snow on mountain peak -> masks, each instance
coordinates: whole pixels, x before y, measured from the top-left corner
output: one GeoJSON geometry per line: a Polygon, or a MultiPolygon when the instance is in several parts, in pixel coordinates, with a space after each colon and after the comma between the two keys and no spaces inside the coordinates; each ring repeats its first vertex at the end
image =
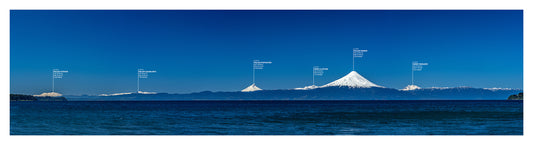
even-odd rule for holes
{"type": "Polygon", "coordinates": [[[256,83],[253,84],[246,88],[240,91],[243,92],[250,92],[262,90],[263,89],[261,89],[254,84],[256,83]]]}
{"type": "Polygon", "coordinates": [[[50,92],[46,93],[43,93],[39,95],[34,95],[32,96],[39,97],[58,97],[62,96],[62,94],[55,92],[50,92]]]}
{"type": "Polygon", "coordinates": [[[155,92],[147,92],[139,91],[137,92],[129,92],[121,93],[105,94],[101,94],[97,96],[117,96],[124,95],[139,94],[158,94],[155,92]]]}
{"type": "Polygon", "coordinates": [[[421,89],[419,86],[413,85],[409,85],[407,86],[403,89],[399,89],[403,91],[408,91],[412,90],[421,89]]]}
{"type": "Polygon", "coordinates": [[[319,88],[319,87],[315,85],[310,85],[312,86],[307,86],[303,88],[295,88],[295,90],[309,90],[319,88]]]}
{"type": "Polygon", "coordinates": [[[382,87],[371,82],[359,74],[355,71],[351,71],[350,73],[343,77],[337,80],[323,86],[320,87],[327,87],[336,86],[341,87],[360,88],[380,87],[382,87]]]}
{"type": "Polygon", "coordinates": [[[494,91],[503,90],[518,90],[520,89],[512,88],[499,88],[493,87],[495,88],[484,88],[482,89],[494,91]]]}

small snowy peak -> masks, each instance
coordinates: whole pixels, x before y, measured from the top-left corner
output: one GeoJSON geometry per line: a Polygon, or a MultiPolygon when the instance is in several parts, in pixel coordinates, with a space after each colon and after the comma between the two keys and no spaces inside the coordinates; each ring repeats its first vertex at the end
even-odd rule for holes
{"type": "Polygon", "coordinates": [[[116,96],[125,95],[134,94],[131,92],[128,92],[124,93],[120,93],[106,94],[101,94],[97,96],[116,96]]]}
{"type": "Polygon", "coordinates": [[[314,85],[310,86],[307,86],[303,88],[295,88],[295,90],[309,90],[319,88],[318,86],[314,85]]]}
{"type": "Polygon", "coordinates": [[[246,88],[240,91],[243,92],[250,92],[262,90],[263,89],[261,89],[254,84],[256,83],[253,84],[246,88]]]}
{"type": "MultiPolygon", "coordinates": [[[[464,86],[460,86],[458,87],[431,87],[426,89],[436,89],[440,90],[449,89],[470,89],[474,87],[464,86]]],[[[508,90],[506,91],[513,90],[520,90],[522,89],[514,88],[478,88],[476,89],[481,89],[493,91],[508,90]]]]}
{"type": "Polygon", "coordinates": [[[494,91],[505,90],[519,90],[521,89],[511,88],[499,88],[493,87],[495,88],[484,88],[482,89],[494,91]]]}
{"type": "Polygon", "coordinates": [[[403,89],[399,89],[403,91],[407,91],[421,89],[419,86],[414,85],[409,85],[407,86],[403,89]]]}
{"type": "Polygon", "coordinates": [[[454,89],[469,89],[473,87],[465,86],[461,86],[457,87],[431,87],[426,89],[439,90],[454,89]]]}
{"type": "Polygon", "coordinates": [[[141,94],[158,94],[155,92],[147,92],[139,91],[136,93],[141,94]]]}
{"type": "Polygon", "coordinates": [[[137,92],[129,92],[121,93],[105,94],[101,94],[97,96],[118,96],[123,95],[138,94],[158,94],[155,92],[147,92],[139,91],[137,92]]]}
{"type": "Polygon", "coordinates": [[[39,97],[58,97],[62,96],[62,94],[54,92],[50,92],[46,93],[43,93],[39,95],[34,95],[32,96],[39,97]]]}
{"type": "Polygon", "coordinates": [[[371,82],[359,74],[355,71],[353,71],[351,72],[345,76],[337,80],[323,86],[320,87],[330,87],[334,86],[341,87],[360,88],[361,88],[382,87],[371,82]]]}
{"type": "Polygon", "coordinates": [[[446,89],[450,89],[453,87],[431,87],[426,89],[435,89],[442,90],[446,89]]]}

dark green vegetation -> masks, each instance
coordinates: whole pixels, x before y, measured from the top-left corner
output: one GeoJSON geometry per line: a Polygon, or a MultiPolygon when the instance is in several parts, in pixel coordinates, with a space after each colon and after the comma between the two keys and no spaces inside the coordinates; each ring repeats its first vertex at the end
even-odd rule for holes
{"type": "Polygon", "coordinates": [[[10,94],[10,101],[36,101],[37,99],[33,96],[29,95],[15,94],[10,94]]]}
{"type": "Polygon", "coordinates": [[[64,97],[34,97],[37,98],[37,101],[66,101],[68,100],[64,97]]]}
{"type": "Polygon", "coordinates": [[[521,92],[521,93],[509,96],[507,100],[523,100],[523,92],[521,92]]]}
{"type": "Polygon", "coordinates": [[[68,100],[64,97],[35,97],[31,95],[14,94],[10,94],[10,101],[66,101],[68,100]]]}

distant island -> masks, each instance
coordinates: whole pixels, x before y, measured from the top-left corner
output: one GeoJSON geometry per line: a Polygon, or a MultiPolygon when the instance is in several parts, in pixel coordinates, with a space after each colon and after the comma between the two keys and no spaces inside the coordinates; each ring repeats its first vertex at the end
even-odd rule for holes
{"type": "Polygon", "coordinates": [[[10,94],[10,101],[66,101],[68,100],[64,97],[52,97],[48,96],[42,97],[36,97],[32,95],[14,94],[10,94]]]}
{"type": "Polygon", "coordinates": [[[522,92],[518,94],[516,94],[509,96],[507,100],[523,100],[523,92],[522,92]]]}

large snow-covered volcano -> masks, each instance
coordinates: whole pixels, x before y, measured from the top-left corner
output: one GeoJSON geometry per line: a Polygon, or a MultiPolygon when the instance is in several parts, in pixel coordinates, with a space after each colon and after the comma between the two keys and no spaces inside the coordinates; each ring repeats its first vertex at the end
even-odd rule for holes
{"type": "Polygon", "coordinates": [[[382,87],[371,82],[359,74],[355,71],[351,71],[350,73],[343,77],[337,80],[323,86],[320,87],[331,87],[335,86],[340,87],[361,88],[381,87],[382,87]]]}

